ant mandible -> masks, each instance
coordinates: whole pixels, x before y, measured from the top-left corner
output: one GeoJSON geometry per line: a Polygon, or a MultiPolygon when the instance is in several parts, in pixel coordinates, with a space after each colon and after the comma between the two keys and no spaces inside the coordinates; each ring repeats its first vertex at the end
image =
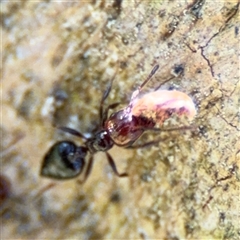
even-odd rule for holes
{"type": "MultiPolygon", "coordinates": [[[[90,156],[83,178],[81,182],[85,182],[91,171],[93,164],[93,157],[96,152],[101,151],[105,152],[107,157],[108,162],[115,174],[120,177],[127,177],[128,173],[119,173],[116,167],[115,163],[108,150],[112,148],[114,144],[123,147],[131,147],[134,142],[140,137],[145,130],[154,129],[155,123],[162,123],[174,113],[179,115],[183,114],[192,117],[196,114],[195,107],[191,99],[184,93],[177,91],[158,90],[158,89],[143,96],[139,97],[140,92],[153,76],[159,68],[159,65],[155,65],[149,75],[145,80],[133,93],[129,105],[118,112],[112,114],[108,117],[109,110],[116,107],[118,103],[111,104],[104,111],[103,105],[111,90],[113,78],[103,95],[100,104],[99,112],[100,120],[97,132],[92,137],[88,138],[74,129],[66,127],[57,127],[61,130],[81,138],[85,141],[84,146],[78,146],[71,141],[62,141],[58,142],[52,146],[45,156],[43,162],[41,169],[41,176],[62,180],[74,178],[81,174],[85,166],[85,158],[89,152],[90,156]]],[[[150,145],[157,142],[144,143],[144,146],[150,145]]]]}

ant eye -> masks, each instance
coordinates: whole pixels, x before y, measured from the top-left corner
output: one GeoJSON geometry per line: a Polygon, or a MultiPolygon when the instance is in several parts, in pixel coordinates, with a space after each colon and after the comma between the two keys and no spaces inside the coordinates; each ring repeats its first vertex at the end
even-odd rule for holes
{"type": "Polygon", "coordinates": [[[41,170],[41,175],[43,176],[52,178],[57,179],[66,179],[73,178],[80,174],[82,172],[85,162],[85,158],[87,153],[87,149],[84,147],[77,147],[73,142],[67,141],[63,141],[55,144],[54,144],[44,158],[43,164],[41,170]]]}

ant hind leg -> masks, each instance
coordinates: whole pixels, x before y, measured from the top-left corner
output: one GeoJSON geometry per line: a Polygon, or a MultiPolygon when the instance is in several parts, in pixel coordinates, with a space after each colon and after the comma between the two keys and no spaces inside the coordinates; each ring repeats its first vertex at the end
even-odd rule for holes
{"type": "Polygon", "coordinates": [[[154,90],[155,91],[159,90],[161,86],[165,84],[175,78],[176,77],[170,77],[170,78],[164,81],[157,86],[154,90]]]}
{"type": "Polygon", "coordinates": [[[161,140],[151,141],[145,143],[133,145],[131,145],[125,148],[130,149],[136,149],[148,147],[155,145],[162,141],[162,138],[161,140]]]}
{"type": "MultiPolygon", "coordinates": [[[[145,131],[149,130],[147,131],[164,132],[181,131],[192,130],[196,130],[196,126],[189,125],[191,126],[185,126],[174,128],[165,129],[159,128],[145,128],[144,131],[145,131]]],[[[135,149],[149,147],[158,144],[160,142],[165,141],[169,138],[167,137],[163,139],[159,139],[154,141],[150,141],[145,143],[132,145],[125,147],[128,149],[135,149]]]]}

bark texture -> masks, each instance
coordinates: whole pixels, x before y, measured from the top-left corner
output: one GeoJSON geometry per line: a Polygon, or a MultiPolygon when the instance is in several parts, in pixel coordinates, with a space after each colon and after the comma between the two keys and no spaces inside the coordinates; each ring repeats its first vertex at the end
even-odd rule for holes
{"type": "Polygon", "coordinates": [[[239,146],[240,134],[239,25],[239,1],[188,0],[184,1],[147,1],[104,0],[67,2],[1,1],[2,62],[1,141],[1,191],[5,191],[1,198],[1,239],[176,239],[240,239],[240,218],[240,151],[239,146]],[[121,102],[123,107],[128,103],[132,93],[142,82],[156,63],[160,64],[160,69],[145,89],[147,93],[168,79],[173,78],[161,86],[162,89],[175,89],[184,92],[193,98],[198,110],[197,117],[193,122],[196,130],[146,133],[137,143],[158,139],[162,139],[156,146],[134,150],[115,147],[110,151],[120,172],[128,171],[129,178],[117,178],[109,167],[104,153],[98,153],[94,158],[93,170],[86,183],[81,185],[75,180],[56,182],[56,186],[46,191],[42,191],[52,180],[41,178],[39,174],[42,159],[52,144],[58,140],[71,139],[82,145],[81,139],[64,134],[56,130],[55,125],[72,127],[84,133],[93,131],[98,121],[98,109],[101,96],[115,74],[113,87],[106,104],[121,102]]]}

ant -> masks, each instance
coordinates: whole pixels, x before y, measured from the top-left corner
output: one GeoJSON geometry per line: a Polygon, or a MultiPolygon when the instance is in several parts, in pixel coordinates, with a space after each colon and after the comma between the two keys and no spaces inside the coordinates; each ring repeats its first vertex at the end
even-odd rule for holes
{"type": "MultiPolygon", "coordinates": [[[[166,119],[170,117],[173,113],[189,115],[192,118],[195,114],[195,108],[191,99],[184,93],[177,91],[158,90],[158,88],[142,97],[138,98],[142,89],[154,75],[159,68],[159,65],[155,65],[150,73],[143,83],[133,92],[130,102],[127,107],[112,114],[108,117],[109,110],[117,107],[119,103],[110,104],[104,111],[103,105],[111,90],[112,84],[114,77],[105,91],[100,102],[99,115],[99,124],[97,132],[91,137],[86,137],[81,133],[74,129],[66,127],[56,127],[59,129],[78,137],[82,138],[85,142],[83,146],[78,146],[71,141],[62,141],[58,142],[52,146],[45,156],[43,162],[41,169],[41,176],[62,180],[74,178],[81,174],[85,166],[85,158],[89,152],[90,156],[83,178],[81,182],[85,182],[91,172],[93,164],[93,155],[99,151],[105,152],[107,157],[108,162],[115,174],[119,177],[127,177],[128,173],[119,173],[117,169],[114,160],[107,151],[115,145],[127,148],[137,148],[131,145],[142,135],[144,131],[153,129],[162,130],[154,127],[157,123],[161,123],[166,119]],[[155,100],[151,100],[152,96],[155,100]]],[[[136,147],[152,145],[160,141],[152,141],[136,147]]]]}

